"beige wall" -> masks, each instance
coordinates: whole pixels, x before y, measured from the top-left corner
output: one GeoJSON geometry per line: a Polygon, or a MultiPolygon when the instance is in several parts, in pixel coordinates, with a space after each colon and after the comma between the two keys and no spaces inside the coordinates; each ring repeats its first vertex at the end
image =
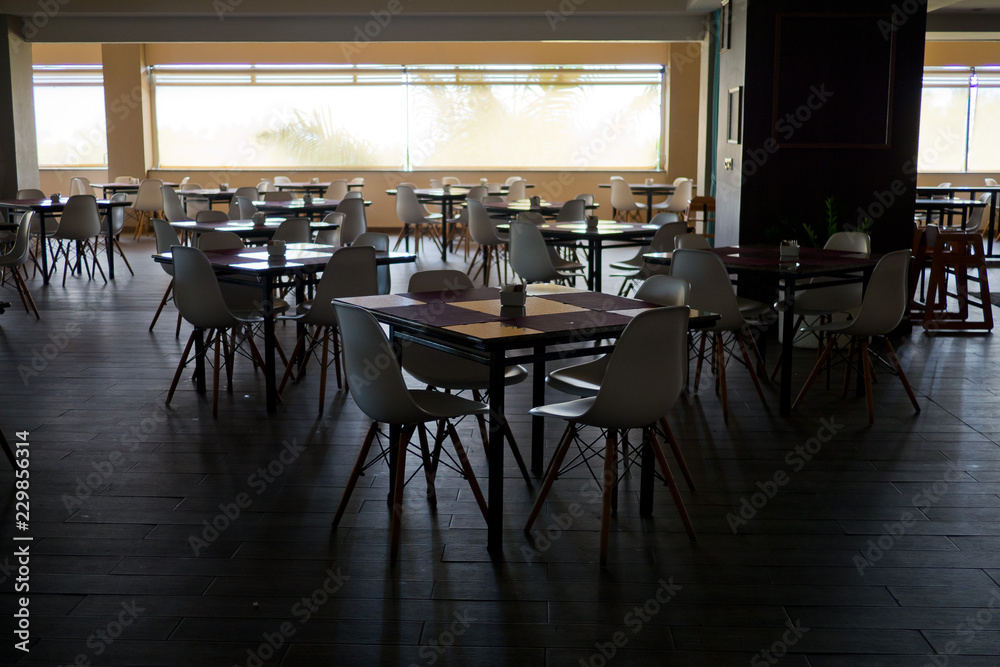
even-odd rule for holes
{"type": "MultiPolygon", "coordinates": [[[[669,85],[664,98],[667,121],[664,172],[635,172],[627,178],[641,180],[650,177],[670,181],[679,176],[696,177],[701,139],[699,124],[702,102],[698,93],[701,80],[700,43],[561,43],[534,42],[452,43],[372,43],[360,46],[352,43],[280,44],[160,44],[105,46],[96,45],[36,44],[33,49],[35,63],[105,63],[105,87],[108,99],[109,141],[109,170],[45,170],[41,176],[44,191],[67,190],[70,176],[82,175],[97,183],[121,175],[147,176],[175,182],[186,176],[208,188],[227,181],[231,186],[254,185],[263,177],[270,178],[283,172],[296,180],[365,176],[365,196],[375,202],[370,212],[372,226],[397,226],[393,199],[383,192],[403,180],[425,185],[430,178],[453,175],[476,182],[481,177],[504,181],[513,172],[339,172],[321,171],[281,172],[252,170],[234,172],[144,169],[142,165],[151,165],[153,151],[147,146],[152,133],[148,129],[149,115],[130,113],[120,120],[121,106],[112,107],[113,100],[142,90],[142,76],[134,70],[142,64],[274,62],[297,63],[433,64],[438,63],[543,64],[650,63],[669,64],[669,85]]],[[[602,214],[610,215],[609,190],[597,187],[616,172],[570,171],[517,172],[535,185],[537,194],[557,200],[586,192],[596,194],[602,214]]]]}

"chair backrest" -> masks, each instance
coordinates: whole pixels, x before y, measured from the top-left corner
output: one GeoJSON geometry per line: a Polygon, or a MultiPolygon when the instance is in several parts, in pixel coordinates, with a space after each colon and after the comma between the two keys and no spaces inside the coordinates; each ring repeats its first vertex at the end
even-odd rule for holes
{"type": "Polygon", "coordinates": [[[311,308],[303,317],[303,322],[309,324],[322,324],[327,325],[336,323],[336,317],[331,302],[333,298],[373,295],[378,293],[375,250],[372,246],[353,246],[349,248],[341,248],[334,252],[323,271],[322,276],[317,286],[311,308]]]}
{"type": "Polygon", "coordinates": [[[941,188],[945,188],[953,186],[951,182],[940,182],[937,187],[941,188]]]}
{"type": "Polygon", "coordinates": [[[473,200],[467,200],[469,232],[473,240],[482,247],[487,247],[500,245],[504,242],[497,233],[496,226],[481,201],[473,200]]]}
{"type": "Polygon", "coordinates": [[[203,189],[201,184],[196,182],[187,181],[180,184],[179,189],[182,191],[198,190],[203,189]]]}
{"type": "Polygon", "coordinates": [[[611,353],[599,390],[587,412],[579,419],[580,423],[609,428],[637,428],[649,425],[666,415],[683,390],[687,374],[687,336],[689,309],[685,305],[653,309],[640,313],[628,324],[611,353]]]}
{"type": "Polygon", "coordinates": [[[256,189],[260,195],[273,189],[273,183],[268,179],[262,179],[257,183],[256,189]]]}
{"type": "Polygon", "coordinates": [[[180,240],[175,230],[168,221],[162,219],[154,218],[152,221],[154,231],[157,253],[169,252],[171,247],[180,244],[180,240]]]}
{"type": "Polygon", "coordinates": [[[677,184],[674,192],[670,199],[666,210],[681,213],[686,212],[690,205],[693,194],[693,181],[689,179],[683,179],[677,184]]]}
{"type": "Polygon", "coordinates": [[[236,197],[245,197],[251,202],[259,200],[261,195],[257,188],[252,186],[242,186],[244,187],[237,188],[234,193],[234,201],[236,197]]]}
{"type": "Polygon", "coordinates": [[[228,210],[228,217],[232,220],[247,220],[252,219],[257,210],[252,204],[252,200],[242,196],[234,196],[228,210]]]}
{"type": "Polygon", "coordinates": [[[235,319],[229,310],[224,299],[215,274],[208,259],[201,250],[187,246],[175,245],[171,249],[174,272],[174,294],[175,304],[183,318],[196,327],[206,329],[219,329],[231,327],[235,324],[235,319]]]}
{"type": "Polygon", "coordinates": [[[425,420],[423,413],[415,404],[405,383],[399,363],[380,325],[368,311],[354,306],[339,303],[334,305],[343,340],[345,372],[349,380],[349,390],[357,405],[368,417],[377,422],[391,424],[406,424],[425,420]]]}
{"type": "Polygon", "coordinates": [[[352,190],[346,193],[344,197],[341,201],[344,199],[356,199],[363,200],[363,195],[360,191],[352,190]]]}
{"type": "Polygon", "coordinates": [[[342,240],[342,235],[344,222],[346,215],[341,212],[333,211],[326,214],[323,219],[324,223],[337,225],[337,229],[320,229],[316,234],[314,242],[331,245],[350,245],[342,240]]]}
{"type": "Polygon", "coordinates": [[[565,202],[556,217],[556,222],[584,222],[586,218],[585,203],[582,199],[574,199],[565,202]]]}
{"type": "Polygon", "coordinates": [[[639,287],[635,294],[636,299],[664,306],[671,306],[688,305],[690,287],[687,281],[679,277],[666,275],[653,275],[646,279],[639,287]]]}
{"type": "MultiPolygon", "coordinates": [[[[109,208],[109,214],[111,217],[111,225],[112,235],[116,236],[121,232],[124,227],[125,217],[125,208],[121,206],[113,206],[109,208]]],[[[111,197],[109,201],[114,202],[127,202],[127,195],[124,193],[116,193],[111,197]]]]}
{"type": "Polygon", "coordinates": [[[585,205],[585,208],[594,206],[595,202],[595,198],[593,194],[585,194],[579,194],[574,198],[584,201],[585,205]]]}
{"type": "Polygon", "coordinates": [[[711,248],[707,238],[698,234],[685,232],[674,237],[675,249],[684,249],[707,250],[711,248]]]}
{"type": "Polygon", "coordinates": [[[480,184],[469,189],[469,191],[466,196],[466,201],[473,200],[482,201],[484,197],[488,196],[488,187],[480,184]]]}
{"type": "Polygon", "coordinates": [[[19,266],[27,262],[30,256],[30,236],[32,223],[34,218],[37,214],[33,211],[27,211],[21,215],[15,237],[14,243],[9,251],[0,256],[0,263],[6,267],[14,267],[19,266]]]}
{"type": "Polygon", "coordinates": [[[172,187],[164,185],[160,188],[162,203],[162,210],[166,219],[171,222],[177,222],[190,220],[190,218],[184,210],[179,197],[172,187]]]}
{"type": "Polygon", "coordinates": [[[967,219],[963,227],[964,231],[972,233],[983,233],[988,225],[989,217],[987,214],[990,208],[991,193],[984,193],[979,196],[979,201],[984,203],[985,205],[972,210],[967,219]]]}
{"type": "Polygon", "coordinates": [[[993,187],[997,186],[997,182],[995,179],[991,178],[986,178],[984,179],[985,185],[993,187]]]}
{"type": "Polygon", "coordinates": [[[870,255],[871,251],[871,244],[870,237],[867,233],[861,232],[855,232],[841,231],[833,233],[824,245],[825,249],[845,251],[870,255]]]}
{"type": "Polygon", "coordinates": [[[911,250],[898,250],[884,255],[874,269],[868,283],[860,309],[855,318],[843,332],[855,335],[881,335],[889,333],[897,327],[908,308],[909,300],[909,284],[908,275],[911,258],[911,250]]]}
{"type": "Polygon", "coordinates": [[[515,182],[519,180],[524,180],[519,176],[512,176],[507,178],[504,184],[505,185],[509,187],[510,186],[515,182]]]}
{"type": "Polygon", "coordinates": [[[126,176],[118,176],[113,180],[117,184],[132,184],[138,181],[134,177],[126,176]]]}
{"type": "Polygon", "coordinates": [[[343,200],[337,205],[336,212],[341,213],[344,215],[340,233],[341,243],[346,245],[354,242],[357,237],[367,231],[367,223],[365,206],[363,200],[359,198],[349,198],[343,200]]]}
{"type": "Polygon", "coordinates": [[[445,176],[447,177],[442,177],[441,181],[443,185],[452,185],[456,186],[461,184],[461,180],[459,178],[450,176],[445,176]]]}
{"type": "Polygon", "coordinates": [[[346,179],[340,179],[331,181],[323,196],[324,198],[339,201],[344,199],[349,191],[348,184],[346,179]]]}
{"type": "Polygon", "coordinates": [[[441,189],[443,186],[442,180],[430,178],[429,181],[429,189],[441,189]]]}
{"type": "Polygon", "coordinates": [[[424,222],[429,213],[425,207],[419,202],[413,188],[405,184],[400,184],[397,188],[395,211],[398,218],[405,224],[417,224],[424,222]]]}
{"type": "Polygon", "coordinates": [[[133,210],[149,212],[163,210],[163,196],[161,190],[163,184],[162,180],[156,179],[146,179],[141,182],[136,195],[136,199],[133,205],[133,210]]]}
{"type": "Polygon", "coordinates": [[[407,292],[433,292],[446,291],[450,292],[470,289],[475,287],[471,278],[465,273],[456,269],[440,269],[419,271],[411,275],[407,288],[407,292]]]}
{"type": "Polygon", "coordinates": [[[707,250],[678,249],[673,252],[670,275],[687,281],[690,286],[688,303],[691,307],[700,310],[719,314],[721,319],[711,328],[718,331],[733,330],[742,327],[745,322],[739,310],[738,302],[727,271],[720,258],[712,252],[707,250]]]}
{"type": "Polygon", "coordinates": [[[275,176],[272,181],[275,185],[280,184],[289,184],[292,182],[290,178],[285,176],[275,176]]]}
{"type": "Polygon", "coordinates": [[[677,236],[687,233],[686,223],[678,221],[676,222],[668,222],[660,226],[651,240],[648,252],[669,252],[675,249],[675,240],[677,236]]]}
{"type": "Polygon", "coordinates": [[[351,178],[350,184],[353,185],[364,185],[365,181],[364,177],[356,177],[352,179],[351,178]]]}
{"type": "Polygon", "coordinates": [[[70,196],[77,194],[94,194],[89,180],[84,177],[72,177],[70,183],[70,190],[69,192],[70,196]]]}
{"type": "Polygon", "coordinates": [[[611,204],[613,208],[619,211],[633,211],[639,209],[631,192],[629,185],[622,178],[612,178],[611,183],[611,204]]]}
{"type": "MultiPolygon", "coordinates": [[[[43,190],[34,188],[18,189],[16,197],[18,199],[45,199],[49,197],[41,191],[43,190]]],[[[91,193],[81,193],[79,194],[93,194],[91,193]]]]}
{"type": "Polygon", "coordinates": [[[553,265],[546,245],[540,230],[533,224],[516,220],[510,226],[510,264],[517,275],[527,282],[539,282],[560,279],[560,275],[553,265]]]}
{"type": "MultiPolygon", "coordinates": [[[[353,241],[351,247],[371,247],[380,252],[388,252],[390,240],[388,235],[384,233],[372,232],[364,232],[356,237],[353,241]]],[[[387,265],[378,265],[377,272],[378,294],[388,294],[391,289],[391,280],[390,267],[387,265]]]]}
{"type": "Polygon", "coordinates": [[[263,201],[268,202],[286,202],[291,201],[295,198],[292,193],[284,191],[267,191],[263,193],[263,201]]]}
{"type": "Polygon", "coordinates": [[[203,251],[222,250],[241,249],[245,247],[243,239],[234,232],[228,231],[215,231],[201,233],[198,237],[198,248],[203,251]]]}
{"type": "Polygon", "coordinates": [[[230,219],[227,213],[223,211],[211,209],[200,211],[197,212],[195,218],[196,222],[225,222],[230,219]]]}
{"type": "Polygon", "coordinates": [[[516,179],[512,181],[508,178],[508,191],[506,197],[506,201],[510,202],[527,198],[526,191],[526,182],[522,179],[516,179]]]}
{"type": "Polygon", "coordinates": [[[91,194],[70,196],[64,208],[56,234],[59,238],[81,240],[92,238],[100,234],[102,229],[101,218],[96,202],[96,197],[91,194]]]}
{"type": "Polygon", "coordinates": [[[273,236],[273,240],[281,240],[287,243],[307,243],[311,242],[312,235],[309,218],[300,217],[286,219],[280,223],[273,236]]]}

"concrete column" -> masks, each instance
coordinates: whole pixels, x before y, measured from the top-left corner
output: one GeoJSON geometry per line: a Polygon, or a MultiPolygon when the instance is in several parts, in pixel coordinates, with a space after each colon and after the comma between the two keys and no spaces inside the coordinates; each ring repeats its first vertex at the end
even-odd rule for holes
{"type": "Polygon", "coordinates": [[[0,196],[13,197],[19,188],[40,188],[38,165],[33,92],[31,46],[20,37],[20,21],[14,17],[4,16],[6,28],[5,42],[0,49],[0,196]]]}
{"type": "Polygon", "coordinates": [[[106,115],[107,120],[108,176],[110,181],[119,176],[130,176],[145,178],[153,163],[153,142],[150,88],[145,62],[144,46],[140,44],[103,44],[102,49],[106,115]]]}

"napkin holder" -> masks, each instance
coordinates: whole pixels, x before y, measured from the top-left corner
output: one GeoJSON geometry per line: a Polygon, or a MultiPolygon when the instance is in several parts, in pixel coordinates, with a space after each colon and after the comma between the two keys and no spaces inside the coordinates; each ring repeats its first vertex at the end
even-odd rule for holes
{"type": "Polygon", "coordinates": [[[267,243],[268,262],[280,264],[285,262],[285,256],[286,246],[284,240],[272,240],[267,243]]]}
{"type": "Polygon", "coordinates": [[[500,298],[501,307],[516,307],[524,308],[526,301],[526,285],[522,283],[506,284],[501,287],[500,298]]]}
{"type": "Polygon", "coordinates": [[[799,246],[797,241],[782,241],[779,247],[779,255],[781,260],[797,260],[799,256],[799,246]]]}
{"type": "Polygon", "coordinates": [[[587,229],[597,229],[599,224],[599,220],[598,216],[594,215],[588,215],[585,220],[587,229]]]}
{"type": "Polygon", "coordinates": [[[541,197],[536,195],[530,197],[530,205],[533,207],[540,207],[541,205],[541,197]]]}

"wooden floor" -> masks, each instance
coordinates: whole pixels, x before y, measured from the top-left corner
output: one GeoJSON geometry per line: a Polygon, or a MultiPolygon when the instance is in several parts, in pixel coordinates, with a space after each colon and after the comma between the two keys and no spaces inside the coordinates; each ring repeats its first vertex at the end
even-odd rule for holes
{"type": "MultiPolygon", "coordinates": [[[[0,420],[6,433],[29,431],[31,515],[28,531],[16,531],[12,473],[4,471],[0,564],[4,610],[0,663],[26,665],[626,665],[995,666],[1000,663],[1000,372],[1000,352],[990,336],[926,336],[919,327],[898,348],[923,410],[915,415],[896,378],[882,373],[876,386],[876,425],[867,426],[863,400],[817,386],[791,419],[778,417],[776,387],[765,387],[769,405],[762,406],[741,366],[730,366],[731,417],[727,426],[709,377],[697,394],[685,394],[669,416],[697,482],[697,492],[681,487],[699,538],[689,543],[666,489],[658,488],[653,519],[639,519],[635,479],[624,480],[607,569],[597,566],[599,510],[581,467],[558,481],[531,540],[521,531],[534,495],[511,464],[506,472],[505,553],[494,559],[487,554],[485,525],[463,479],[441,470],[436,513],[427,504],[421,475],[407,487],[400,562],[389,565],[386,468],[376,464],[362,480],[339,530],[330,532],[331,520],[368,423],[331,377],[324,415],[317,414],[318,373],[290,386],[276,416],[264,413],[261,374],[240,363],[232,394],[223,394],[217,419],[186,376],[170,408],[163,402],[188,330],[175,339],[172,305],[151,334],[146,329],[169,278],[149,259],[152,243],[125,244],[138,275],[105,284],[70,276],[65,287],[30,282],[43,317],[39,322],[15,306],[0,317],[0,347],[7,379],[0,389],[0,420]],[[13,535],[30,535],[30,653],[15,650],[12,630],[17,572],[13,535]]],[[[528,445],[529,382],[508,389],[508,416],[523,447],[528,445]]],[[[485,461],[474,423],[459,428],[485,486],[485,461]]],[[[813,351],[796,351],[796,385],[809,369],[813,351]]],[[[442,262],[428,251],[417,266],[438,269],[442,262]]],[[[393,284],[403,286],[411,267],[396,267],[393,284]]],[[[561,426],[548,425],[548,455],[561,426]]],[[[294,327],[279,330],[290,348],[294,327]]]]}

